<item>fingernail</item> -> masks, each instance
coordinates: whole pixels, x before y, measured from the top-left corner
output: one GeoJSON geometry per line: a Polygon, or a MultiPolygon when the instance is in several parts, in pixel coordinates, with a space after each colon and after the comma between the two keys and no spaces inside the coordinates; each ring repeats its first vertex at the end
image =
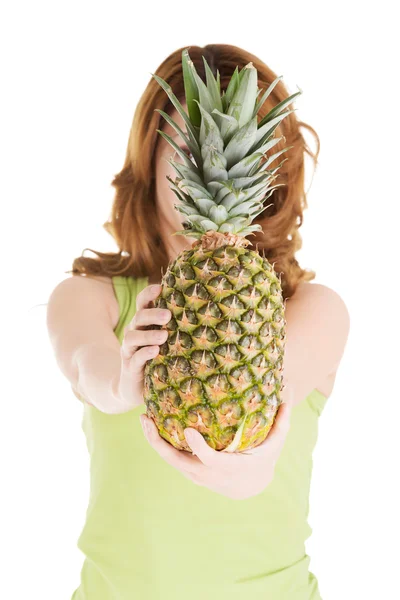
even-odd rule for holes
{"type": "Polygon", "coordinates": [[[154,293],[159,291],[161,287],[161,284],[155,284],[151,286],[151,291],[154,292],[154,293]]]}

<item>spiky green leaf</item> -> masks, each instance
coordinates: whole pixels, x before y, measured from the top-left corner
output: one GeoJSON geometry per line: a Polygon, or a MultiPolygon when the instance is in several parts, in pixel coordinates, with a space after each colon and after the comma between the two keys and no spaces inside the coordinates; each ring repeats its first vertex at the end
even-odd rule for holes
{"type": "Polygon", "coordinates": [[[218,225],[215,223],[209,220],[204,220],[199,223],[204,232],[211,230],[217,231],[218,229],[218,225]]]}
{"type": "Polygon", "coordinates": [[[227,178],[213,181],[209,181],[206,185],[209,192],[214,198],[223,187],[227,180],[227,178]]]}
{"type": "Polygon", "coordinates": [[[166,178],[170,183],[170,189],[172,189],[177,196],[180,201],[190,204],[194,206],[192,198],[187,194],[180,188],[178,187],[177,182],[181,180],[178,177],[174,182],[167,174],[166,178]]]}
{"type": "Polygon", "coordinates": [[[189,56],[187,48],[182,51],[182,66],[185,94],[188,111],[191,122],[196,126],[200,126],[201,118],[200,112],[198,106],[194,101],[194,99],[199,100],[199,94],[193,70],[193,64],[189,56]]]}
{"type": "Polygon", "coordinates": [[[223,152],[223,153],[227,160],[227,169],[229,169],[243,158],[254,144],[257,131],[257,118],[254,117],[237,130],[227,145],[223,152]]]}
{"type": "Polygon", "coordinates": [[[293,103],[295,97],[302,94],[302,91],[299,87],[299,91],[293,94],[287,98],[283,100],[272,109],[271,110],[266,116],[266,118],[272,119],[273,118],[282,112],[283,109],[290,104],[293,103]]]}
{"type": "Polygon", "coordinates": [[[216,109],[213,109],[212,113],[219,117],[219,122],[217,123],[219,127],[221,135],[223,139],[225,145],[228,143],[234,134],[238,129],[238,123],[236,119],[232,116],[230,116],[221,112],[216,109]]]}
{"type": "Polygon", "coordinates": [[[214,200],[216,204],[220,204],[225,197],[230,193],[234,187],[232,181],[227,180],[220,182],[223,184],[216,194],[214,198],[214,200]]]}
{"type": "Polygon", "coordinates": [[[219,227],[219,231],[223,233],[233,233],[234,229],[234,225],[231,223],[224,223],[219,227]]]}
{"type": "Polygon", "coordinates": [[[252,200],[239,204],[230,211],[229,212],[229,218],[234,217],[232,216],[249,215],[251,210],[252,209],[256,209],[260,208],[259,202],[252,200]]]}
{"type": "Polygon", "coordinates": [[[261,164],[252,174],[256,174],[265,171],[263,170],[268,170],[268,174],[272,175],[278,171],[281,167],[288,159],[289,158],[286,158],[280,162],[275,168],[271,169],[266,168],[270,165],[266,165],[266,163],[261,164]]]}
{"type": "Polygon", "coordinates": [[[218,226],[222,224],[227,221],[228,217],[228,213],[224,206],[218,205],[219,206],[213,205],[210,209],[208,215],[212,221],[216,223],[218,226]]]}
{"type": "Polygon", "coordinates": [[[244,158],[236,164],[229,169],[228,174],[229,180],[233,180],[240,177],[245,177],[249,175],[252,168],[260,161],[263,156],[263,152],[254,152],[254,153],[244,158]]]}
{"type": "Polygon", "coordinates": [[[199,92],[199,99],[198,103],[200,107],[200,104],[209,114],[215,108],[214,104],[213,99],[206,85],[197,73],[198,72],[194,71],[194,75],[195,79],[199,92]]]}
{"type": "Polygon", "coordinates": [[[267,168],[276,158],[289,149],[293,147],[293,145],[291,146],[289,146],[277,152],[269,157],[265,163],[265,168],[267,168]]]}
{"type": "Polygon", "coordinates": [[[232,191],[226,195],[220,203],[220,204],[226,208],[228,212],[235,206],[243,201],[243,194],[241,190],[232,189],[232,191]]]}
{"type": "Polygon", "coordinates": [[[183,160],[185,165],[189,168],[193,168],[194,173],[201,174],[198,168],[188,156],[185,151],[181,149],[179,145],[167,134],[163,131],[157,129],[157,132],[174,148],[176,152],[183,160]]]}
{"type": "Polygon", "coordinates": [[[222,153],[224,148],[224,142],[219,129],[211,114],[199,104],[199,109],[201,113],[202,119],[200,127],[200,137],[201,152],[203,159],[205,154],[212,148],[222,153]]]}
{"type": "Polygon", "coordinates": [[[187,229],[180,230],[171,234],[172,236],[183,235],[199,239],[201,238],[204,232],[202,231],[197,231],[189,228],[187,229]]]}
{"type": "Polygon", "coordinates": [[[212,194],[208,190],[207,188],[202,185],[193,182],[188,179],[182,179],[180,184],[186,188],[190,194],[192,198],[202,198],[206,197],[212,200],[213,198],[212,194]]]}
{"type": "Polygon", "coordinates": [[[270,123],[270,127],[275,126],[274,129],[276,128],[275,124],[279,124],[283,119],[284,118],[291,113],[296,111],[296,109],[290,109],[278,115],[271,119],[269,118],[269,114],[264,117],[258,124],[259,129],[265,125],[266,123],[270,123]]]}
{"type": "Polygon", "coordinates": [[[186,165],[179,163],[175,161],[171,158],[166,160],[172,166],[179,176],[179,177],[189,179],[201,185],[204,183],[201,177],[195,173],[193,169],[186,166],[186,165]]]}
{"type": "Polygon", "coordinates": [[[258,113],[260,109],[263,105],[268,97],[272,92],[274,88],[282,78],[282,76],[279,76],[271,83],[260,99],[256,104],[253,115],[254,116],[258,113]]]}
{"type": "Polygon", "coordinates": [[[230,212],[234,207],[245,202],[246,201],[251,199],[255,199],[257,194],[265,190],[268,183],[263,182],[254,185],[250,188],[238,190],[234,190],[222,200],[221,204],[230,212]]]}
{"type": "Polygon", "coordinates": [[[195,198],[194,202],[197,208],[199,215],[200,213],[203,217],[205,216],[209,216],[209,213],[212,208],[215,207],[215,203],[211,200],[207,198],[195,198]]]}
{"type": "Polygon", "coordinates": [[[259,224],[253,224],[255,225],[251,225],[241,230],[241,232],[240,232],[242,236],[246,236],[250,234],[252,235],[256,235],[252,232],[257,231],[263,231],[261,225],[259,224]]]}
{"type": "Polygon", "coordinates": [[[172,103],[178,112],[185,122],[187,129],[197,142],[199,136],[198,131],[191,122],[189,118],[178,99],[173,92],[171,86],[160,77],[154,74],[151,74],[167,94],[172,103]]]}
{"type": "Polygon", "coordinates": [[[172,188],[170,185],[170,188],[174,193],[177,196],[178,200],[186,205],[191,206],[191,207],[195,205],[194,204],[189,196],[182,194],[183,193],[177,190],[179,189],[172,188]]]}
{"type": "Polygon", "coordinates": [[[227,88],[223,97],[223,105],[224,112],[226,112],[238,88],[240,80],[239,75],[239,69],[237,65],[234,71],[228,84],[227,88]]]}
{"type": "Polygon", "coordinates": [[[198,209],[195,208],[186,204],[174,204],[175,209],[187,216],[190,215],[194,215],[198,214],[198,209]]]}
{"type": "Polygon", "coordinates": [[[201,156],[200,149],[198,142],[190,136],[187,136],[175,121],[166,113],[160,109],[154,109],[161,114],[164,118],[171,126],[180,136],[189,149],[192,154],[197,166],[201,168],[202,164],[202,160],[201,156]]]}
{"type": "Polygon", "coordinates": [[[222,111],[222,103],[219,90],[218,84],[204,56],[202,56],[203,61],[205,69],[206,77],[206,81],[208,90],[213,102],[214,106],[217,110],[222,111]]]}
{"type": "Polygon", "coordinates": [[[228,176],[226,168],[226,160],[224,155],[215,150],[210,149],[204,157],[203,160],[203,178],[206,183],[216,180],[228,179],[228,176]]]}
{"type": "Polygon", "coordinates": [[[228,108],[227,114],[233,116],[237,119],[240,128],[252,118],[257,94],[257,72],[252,63],[248,63],[243,70],[243,75],[240,81],[239,86],[228,108]]]}

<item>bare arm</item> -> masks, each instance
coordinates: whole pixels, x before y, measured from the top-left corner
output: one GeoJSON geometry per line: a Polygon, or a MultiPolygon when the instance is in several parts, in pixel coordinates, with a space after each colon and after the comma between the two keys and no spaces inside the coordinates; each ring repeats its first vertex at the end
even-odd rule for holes
{"type": "Polygon", "coordinates": [[[335,291],[328,287],[320,284],[301,284],[293,297],[288,299],[286,304],[285,317],[287,322],[284,361],[283,381],[286,386],[282,393],[282,399],[296,405],[327,379],[330,375],[334,376],[342,358],[350,329],[350,318],[346,305],[342,299],[335,291]]]}
{"type": "Polygon", "coordinates": [[[171,318],[171,311],[152,307],[156,297],[160,292],[160,286],[148,286],[139,293],[136,300],[136,312],[131,322],[125,327],[122,345],[114,333],[111,314],[109,307],[110,282],[79,276],[61,282],[51,294],[48,305],[47,320],[48,331],[58,364],[61,370],[71,383],[75,395],[106,414],[117,414],[130,410],[143,403],[143,372],[145,363],[159,353],[159,344],[165,342],[168,333],[147,326],[164,326],[171,318]]]}
{"type": "Polygon", "coordinates": [[[121,367],[120,344],[113,330],[105,294],[105,283],[89,277],[74,276],[59,283],[50,295],[47,310],[47,328],[58,366],[69,381],[76,396],[102,410],[114,402],[114,391],[111,383],[117,381],[121,367]]]}

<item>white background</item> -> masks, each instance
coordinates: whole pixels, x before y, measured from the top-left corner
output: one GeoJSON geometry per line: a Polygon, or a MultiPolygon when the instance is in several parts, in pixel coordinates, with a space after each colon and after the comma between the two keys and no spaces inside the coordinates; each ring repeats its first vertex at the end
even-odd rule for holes
{"type": "Polygon", "coordinates": [[[45,305],[52,290],[85,247],[106,251],[117,250],[112,238],[102,229],[113,202],[112,177],[122,166],[135,105],[154,71],[169,53],[182,46],[228,43],[238,45],[257,55],[284,79],[290,94],[301,88],[304,93],[296,99],[297,116],[314,127],[321,138],[320,163],[311,186],[302,229],[303,249],[296,255],[302,266],[317,271],[317,282],[330,286],[344,298],[351,316],[351,332],[335,386],[320,420],[319,440],[315,451],[310,514],[313,533],[306,546],[324,600],[399,599],[399,441],[398,344],[399,116],[397,27],[388,2],[372,3],[351,2],[243,3],[191,2],[155,3],[55,2],[10,2],[2,9],[1,44],[3,91],[1,95],[2,300],[3,328],[1,450],[2,465],[1,534],[4,553],[1,589],[6,600],[37,597],[43,600],[68,600],[79,582],[83,556],[75,546],[84,523],[88,494],[88,456],[81,424],[82,408],[56,364],[45,329],[45,305]]]}

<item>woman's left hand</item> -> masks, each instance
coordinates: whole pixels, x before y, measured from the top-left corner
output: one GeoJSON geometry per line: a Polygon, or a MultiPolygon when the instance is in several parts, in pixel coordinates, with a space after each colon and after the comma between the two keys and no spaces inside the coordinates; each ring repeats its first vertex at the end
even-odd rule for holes
{"type": "Polygon", "coordinates": [[[258,446],[250,450],[238,453],[228,453],[214,450],[207,443],[199,432],[192,428],[185,428],[185,434],[186,440],[194,455],[176,449],[160,436],[153,420],[144,415],[140,417],[145,436],[150,444],[164,460],[178,470],[193,482],[232,499],[246,499],[259,494],[273,481],[275,466],[285,442],[290,426],[291,406],[284,401],[279,408],[274,423],[265,440],[258,446]]]}

